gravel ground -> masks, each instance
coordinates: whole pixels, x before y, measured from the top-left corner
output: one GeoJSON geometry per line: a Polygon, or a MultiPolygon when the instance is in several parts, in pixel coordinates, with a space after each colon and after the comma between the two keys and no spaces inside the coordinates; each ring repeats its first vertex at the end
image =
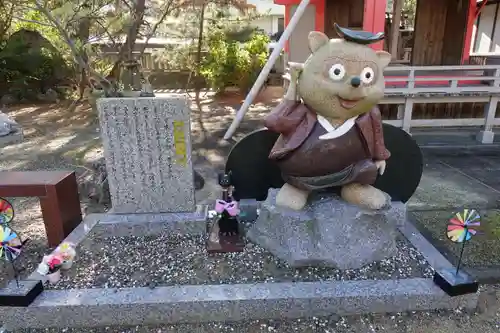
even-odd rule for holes
{"type": "Polygon", "coordinates": [[[431,277],[434,272],[418,251],[402,237],[398,242],[399,253],[394,257],[368,265],[360,269],[343,271],[331,268],[312,268],[296,269],[289,266],[258,246],[249,244],[243,253],[207,255],[202,237],[169,234],[164,235],[141,237],[111,237],[94,241],[90,238],[84,241],[77,250],[78,256],[72,269],[67,272],[60,282],[52,287],[56,289],[89,288],[154,287],[158,285],[197,284],[223,284],[236,283],[302,281],[337,280],[394,279],[414,277],[431,277]]]}

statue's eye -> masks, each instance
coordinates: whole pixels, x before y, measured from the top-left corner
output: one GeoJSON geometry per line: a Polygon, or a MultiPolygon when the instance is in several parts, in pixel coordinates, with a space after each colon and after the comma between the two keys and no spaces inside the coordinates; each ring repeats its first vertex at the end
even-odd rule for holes
{"type": "Polygon", "coordinates": [[[373,69],[369,67],[365,67],[362,71],[360,75],[360,77],[362,81],[364,84],[368,84],[372,83],[375,77],[375,74],[373,69]]]}
{"type": "Polygon", "coordinates": [[[332,80],[337,81],[342,80],[344,77],[346,73],[344,66],[341,64],[334,64],[329,70],[329,76],[332,80]]]}

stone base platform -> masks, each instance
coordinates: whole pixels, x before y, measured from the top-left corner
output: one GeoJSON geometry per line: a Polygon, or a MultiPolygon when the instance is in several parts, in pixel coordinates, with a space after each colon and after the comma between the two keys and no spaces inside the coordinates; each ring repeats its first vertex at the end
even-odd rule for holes
{"type": "Polygon", "coordinates": [[[251,241],[266,249],[292,266],[297,267],[315,265],[334,267],[341,269],[358,269],[370,263],[394,256],[397,252],[396,237],[399,233],[398,226],[402,226],[406,220],[406,208],[404,204],[399,202],[393,202],[389,208],[378,211],[360,211],[359,207],[349,204],[337,197],[330,194],[326,194],[311,198],[310,202],[303,211],[296,211],[276,206],[277,189],[271,189],[267,199],[262,205],[260,216],[252,227],[248,230],[247,236],[251,241]]]}
{"type": "Polygon", "coordinates": [[[9,329],[16,327],[42,328],[56,326],[61,328],[66,327],[127,326],[172,323],[222,322],[246,320],[315,317],[335,314],[344,315],[425,310],[438,308],[475,307],[477,299],[471,296],[451,298],[438,291],[430,279],[411,279],[411,281],[362,281],[307,283],[271,283],[223,285],[178,286],[157,288],[97,289],[58,291],[46,291],[28,308],[18,308],[5,314],[5,326],[9,329]]]}
{"type": "Polygon", "coordinates": [[[23,134],[21,130],[18,131],[5,136],[1,136],[0,139],[0,148],[7,145],[19,143],[23,141],[23,134]]]}
{"type": "MultiPolygon", "coordinates": [[[[450,298],[431,279],[414,278],[397,280],[333,281],[282,283],[268,283],[172,286],[152,288],[109,288],[54,290],[46,290],[27,308],[1,308],[5,332],[18,328],[77,327],[127,326],[202,322],[312,317],[317,316],[413,311],[423,310],[465,308],[472,309],[477,306],[478,293],[450,298]]],[[[128,214],[91,214],[64,240],[78,244],[87,237],[99,237],[101,242],[106,242],[106,237],[135,234],[139,236],[167,232],[188,232],[203,235],[205,224],[200,215],[188,215],[128,214]]],[[[407,222],[399,228],[412,244],[425,256],[429,263],[438,267],[452,267],[450,263],[415,229],[411,223],[407,222]]],[[[29,278],[34,279],[40,278],[35,271],[29,278]]],[[[198,212],[204,212],[204,208],[200,207],[198,212]]]]}
{"type": "Polygon", "coordinates": [[[134,235],[153,235],[165,231],[200,235],[205,233],[206,223],[208,212],[208,206],[199,204],[193,212],[177,213],[137,213],[125,214],[119,213],[115,214],[112,210],[107,214],[102,214],[98,222],[93,228],[93,235],[100,237],[113,236],[122,237],[134,235]]]}

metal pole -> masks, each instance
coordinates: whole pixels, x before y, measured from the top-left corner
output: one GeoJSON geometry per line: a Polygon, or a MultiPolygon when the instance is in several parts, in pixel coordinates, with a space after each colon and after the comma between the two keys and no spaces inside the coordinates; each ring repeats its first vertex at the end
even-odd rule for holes
{"type": "Polygon", "coordinates": [[[270,56],[266,64],[260,73],[257,79],[242,105],[238,111],[231,125],[225,134],[224,139],[227,140],[231,138],[243,119],[249,107],[257,95],[268,76],[291,34],[295,28],[310,2],[310,0],[302,0],[291,19],[270,56]]]}

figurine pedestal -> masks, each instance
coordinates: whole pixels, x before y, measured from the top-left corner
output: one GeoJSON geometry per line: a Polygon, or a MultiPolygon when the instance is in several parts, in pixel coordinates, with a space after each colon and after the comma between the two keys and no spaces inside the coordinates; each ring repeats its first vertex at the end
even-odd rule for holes
{"type": "Polygon", "coordinates": [[[436,270],[433,280],[436,285],[437,285],[450,296],[457,296],[472,293],[476,293],[478,290],[479,284],[469,275],[463,271],[459,271],[456,276],[456,268],[451,268],[449,269],[444,269],[436,270]]]}
{"type": "Polygon", "coordinates": [[[241,252],[245,249],[245,244],[241,231],[237,235],[231,236],[225,236],[221,235],[219,229],[217,225],[218,223],[217,219],[213,219],[207,222],[206,235],[207,233],[206,248],[208,253],[224,253],[241,252]]]}
{"type": "Polygon", "coordinates": [[[403,203],[393,202],[391,207],[378,211],[363,210],[356,206],[349,204],[332,194],[323,194],[319,193],[312,197],[303,211],[297,211],[277,206],[276,201],[277,189],[271,189],[267,199],[262,204],[259,217],[246,234],[248,239],[267,250],[290,265],[295,267],[306,266],[326,266],[341,269],[357,269],[373,262],[397,255],[396,238],[399,234],[398,225],[404,223],[406,216],[406,209],[403,203]]]}
{"type": "Polygon", "coordinates": [[[4,306],[13,307],[26,307],[30,305],[36,298],[36,297],[42,293],[44,289],[41,281],[29,281],[25,280],[23,281],[19,281],[19,287],[17,286],[16,281],[10,281],[8,285],[4,288],[0,290],[0,307],[4,306]]]}

